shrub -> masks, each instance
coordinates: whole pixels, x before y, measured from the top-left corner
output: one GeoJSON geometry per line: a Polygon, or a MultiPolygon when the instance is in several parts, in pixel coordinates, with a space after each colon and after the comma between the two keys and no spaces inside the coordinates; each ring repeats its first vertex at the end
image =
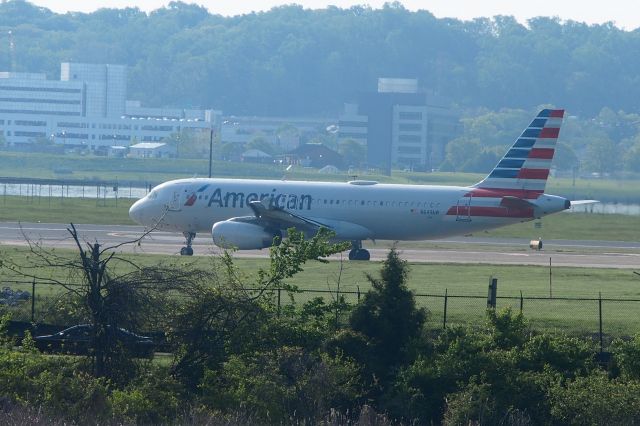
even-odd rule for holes
{"type": "Polygon", "coordinates": [[[640,382],[633,380],[609,379],[604,372],[597,371],[586,377],[579,377],[564,384],[558,383],[550,389],[549,395],[551,406],[551,414],[556,421],[563,424],[576,425],[636,424],[640,416],[640,382]]]}
{"type": "Polygon", "coordinates": [[[326,355],[311,355],[298,348],[282,348],[274,352],[260,353],[249,356],[232,356],[224,365],[220,375],[208,370],[201,386],[204,404],[230,413],[242,409],[251,415],[266,421],[283,422],[292,417],[308,420],[312,422],[319,419],[328,412],[330,408],[349,409],[358,402],[361,395],[358,370],[355,364],[340,357],[330,357],[326,355]]]}
{"type": "Polygon", "coordinates": [[[42,407],[53,415],[78,422],[92,421],[109,416],[110,409],[107,399],[108,389],[105,381],[93,378],[88,372],[87,366],[74,359],[66,357],[47,357],[37,353],[19,352],[0,349],[0,387],[2,395],[10,399],[36,407],[42,407]]]}
{"type": "Polygon", "coordinates": [[[142,372],[128,385],[122,390],[114,390],[110,398],[114,417],[118,419],[143,424],[157,424],[170,422],[178,417],[181,412],[186,396],[182,388],[177,381],[170,376],[165,368],[155,367],[149,367],[142,372]]]}
{"type": "Polygon", "coordinates": [[[640,378],[640,335],[636,335],[631,340],[627,341],[617,339],[611,344],[615,368],[623,378],[639,380],[640,378]]]}

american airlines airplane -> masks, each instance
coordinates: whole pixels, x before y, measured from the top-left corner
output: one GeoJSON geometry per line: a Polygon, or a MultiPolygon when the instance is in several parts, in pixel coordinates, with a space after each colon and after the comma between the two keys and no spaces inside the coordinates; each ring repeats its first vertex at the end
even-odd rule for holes
{"type": "Polygon", "coordinates": [[[193,255],[192,242],[197,233],[210,233],[215,244],[223,248],[260,249],[270,247],[284,236],[288,228],[294,227],[308,235],[313,235],[322,227],[332,230],[337,241],[352,241],[351,260],[370,260],[369,252],[361,246],[363,240],[426,240],[466,234],[531,220],[570,208],[571,202],[565,198],[544,193],[545,187],[565,110],[543,109],[533,120],[487,177],[479,183],[468,187],[450,186],[383,184],[374,181],[356,180],[344,183],[295,181],[196,178],[167,181],[157,186],[145,197],[134,204],[129,211],[130,217],[137,223],[154,229],[184,233],[187,245],[181,249],[181,255],[193,255]]]}

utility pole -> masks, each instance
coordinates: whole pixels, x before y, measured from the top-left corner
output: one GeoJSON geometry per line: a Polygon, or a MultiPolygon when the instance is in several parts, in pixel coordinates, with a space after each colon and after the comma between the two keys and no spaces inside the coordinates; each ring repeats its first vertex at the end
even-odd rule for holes
{"type": "Polygon", "coordinates": [[[15,43],[13,34],[12,30],[8,30],[9,41],[10,66],[10,69],[12,73],[16,71],[16,67],[15,48],[15,43]]]}
{"type": "Polygon", "coordinates": [[[212,158],[213,142],[214,130],[215,129],[211,128],[210,133],[210,137],[209,156],[209,162],[208,177],[211,178],[212,176],[212,158]]]}

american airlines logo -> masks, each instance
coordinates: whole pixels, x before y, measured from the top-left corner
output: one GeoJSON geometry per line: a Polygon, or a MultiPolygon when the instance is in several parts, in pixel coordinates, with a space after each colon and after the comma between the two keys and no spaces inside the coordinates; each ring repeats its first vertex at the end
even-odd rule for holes
{"type": "MultiPolygon", "coordinates": [[[[272,191],[263,193],[253,192],[247,193],[239,191],[223,191],[222,188],[216,188],[208,198],[207,207],[215,206],[220,207],[243,208],[253,201],[269,200],[271,206],[291,210],[310,210],[313,197],[308,194],[288,194],[278,193],[275,187],[272,191]]],[[[209,185],[205,185],[188,197],[184,205],[188,207],[193,206],[200,197],[204,191],[209,185]]]]}
{"type": "Polygon", "coordinates": [[[193,206],[197,200],[198,198],[198,194],[202,194],[209,186],[209,184],[206,184],[201,187],[188,198],[185,203],[184,206],[193,206]]]}

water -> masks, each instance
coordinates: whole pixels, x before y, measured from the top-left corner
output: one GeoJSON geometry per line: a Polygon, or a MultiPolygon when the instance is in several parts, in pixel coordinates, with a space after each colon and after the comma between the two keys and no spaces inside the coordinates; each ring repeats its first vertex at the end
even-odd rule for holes
{"type": "Polygon", "coordinates": [[[607,214],[616,214],[637,216],[640,215],[640,204],[611,203],[596,203],[596,204],[572,206],[569,212],[576,213],[584,213],[607,214]]]}
{"type": "Polygon", "coordinates": [[[134,198],[136,199],[144,197],[148,192],[147,188],[128,186],[120,186],[116,192],[112,186],[70,185],[27,184],[19,184],[8,183],[4,184],[0,184],[0,194],[5,195],[17,196],[40,197],[75,198],[117,198],[134,198]]]}

